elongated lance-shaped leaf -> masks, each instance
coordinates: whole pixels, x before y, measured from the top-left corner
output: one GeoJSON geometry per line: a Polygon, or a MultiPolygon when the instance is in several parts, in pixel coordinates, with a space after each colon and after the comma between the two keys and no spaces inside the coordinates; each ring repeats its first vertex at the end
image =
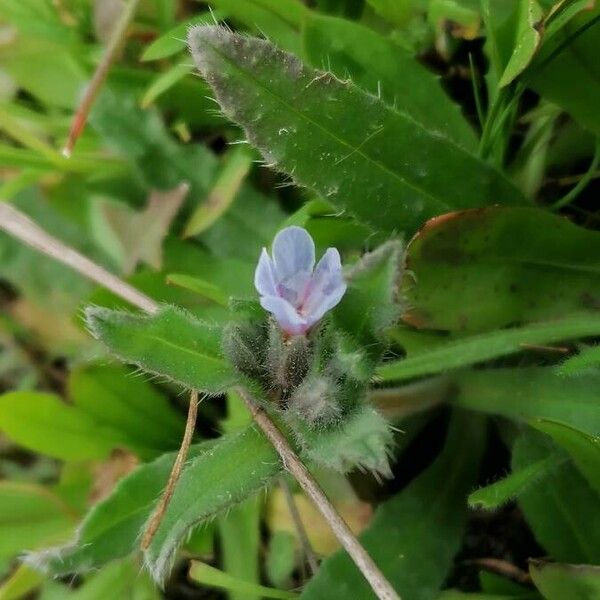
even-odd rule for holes
{"type": "MultiPolygon", "coordinates": [[[[150,515],[154,505],[168,479],[175,457],[175,453],[168,453],[149,463],[144,464],[119,481],[110,494],[92,507],[79,527],[76,538],[69,544],[29,554],[26,558],[26,562],[36,569],[55,576],[82,572],[100,567],[113,560],[121,558],[131,553],[138,547],[140,530],[150,515]]],[[[207,452],[214,442],[206,442],[192,445],[188,453],[189,460],[207,452]]]]}
{"type": "Polygon", "coordinates": [[[254,425],[240,433],[228,436],[205,454],[191,461],[183,472],[162,520],[144,556],[145,563],[156,582],[162,582],[168,574],[175,558],[177,550],[194,527],[242,501],[266,486],[283,468],[276,451],[259,430],[254,425]]]}
{"type": "Polygon", "coordinates": [[[212,87],[224,113],[243,127],[250,142],[260,150],[267,162],[293,177],[298,184],[311,188],[340,208],[347,210],[366,222],[384,230],[415,230],[426,218],[443,213],[457,207],[473,207],[496,203],[521,203],[523,199],[518,191],[500,174],[443,136],[429,131],[406,114],[399,112],[348,81],[342,82],[330,74],[304,66],[297,57],[279,50],[267,41],[238,35],[218,26],[199,26],[190,31],[189,44],[199,70],[212,87]]]}
{"type": "Polygon", "coordinates": [[[237,382],[238,377],[221,353],[221,327],[200,321],[181,310],[170,306],[166,306],[153,316],[139,315],[95,307],[86,309],[86,320],[91,333],[123,361],[137,365],[142,369],[165,377],[188,387],[211,393],[217,393],[223,391],[237,382]]]}
{"type": "Polygon", "coordinates": [[[378,370],[378,376],[385,380],[402,380],[422,375],[436,373],[523,351],[530,344],[549,344],[563,340],[600,334],[600,316],[592,315],[574,315],[558,320],[533,324],[523,327],[494,331],[441,343],[436,347],[411,354],[406,358],[384,364],[378,370]]]}

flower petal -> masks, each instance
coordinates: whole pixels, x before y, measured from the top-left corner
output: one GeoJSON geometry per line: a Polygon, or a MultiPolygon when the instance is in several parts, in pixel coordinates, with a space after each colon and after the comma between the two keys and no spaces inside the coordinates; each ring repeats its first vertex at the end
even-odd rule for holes
{"type": "Polygon", "coordinates": [[[273,296],[277,295],[277,290],[273,263],[265,248],[263,248],[255,271],[254,283],[256,288],[260,295],[269,296],[273,296]]]}
{"type": "Polygon", "coordinates": [[[278,296],[264,296],[260,298],[261,306],[273,315],[283,330],[290,335],[299,335],[305,333],[309,327],[306,320],[299,315],[291,304],[284,299],[278,296]]]}
{"type": "Polygon", "coordinates": [[[313,240],[307,231],[301,227],[291,226],[284,229],[277,234],[273,242],[272,253],[277,282],[281,282],[289,279],[301,272],[311,273],[315,263],[315,248],[313,240]]]}
{"type": "Polygon", "coordinates": [[[347,286],[344,280],[339,252],[334,248],[329,248],[318,263],[309,286],[309,290],[301,311],[310,327],[322,318],[324,314],[338,304],[346,291],[347,286]]]}

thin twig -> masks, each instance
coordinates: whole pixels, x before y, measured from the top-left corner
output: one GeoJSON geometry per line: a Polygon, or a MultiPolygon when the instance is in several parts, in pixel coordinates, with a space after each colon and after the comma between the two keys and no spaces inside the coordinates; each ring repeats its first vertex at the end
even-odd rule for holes
{"type": "Polygon", "coordinates": [[[141,549],[144,551],[148,548],[160,524],[165,513],[183,469],[184,464],[186,460],[196,424],[198,401],[198,391],[192,390],[190,398],[186,426],[182,442],[168,479],[167,483],[160,500],[153,513],[148,523],[142,538],[141,549]]]}
{"type": "Polygon", "coordinates": [[[43,230],[27,216],[6,202],[0,202],[0,228],[21,241],[49,256],[70,267],[85,277],[104,287],[133,305],[149,313],[155,313],[158,309],[158,304],[143,293],[106,270],[75,250],[66,245],[43,230]]]}
{"type": "Polygon", "coordinates": [[[139,0],[130,0],[123,10],[108,43],[104,54],[94,73],[74,116],[69,134],[62,153],[67,158],[71,156],[73,149],[85,126],[89,112],[108,74],[110,68],[124,42],[127,29],[136,11],[139,0]]]}
{"type": "Polygon", "coordinates": [[[255,421],[272,444],[280,456],[285,469],[291,473],[328,523],[331,529],[370,585],[377,596],[381,600],[400,600],[400,597],[354,535],[350,528],[336,510],[306,467],[294,451],[287,440],[268,416],[255,402],[245,388],[238,386],[238,392],[252,415],[255,421]]]}
{"type": "Polygon", "coordinates": [[[533,583],[528,572],[522,570],[515,565],[507,561],[495,558],[479,558],[465,561],[463,564],[470,564],[478,566],[487,571],[493,572],[513,580],[521,584],[527,585],[533,583]]]}
{"type": "Polygon", "coordinates": [[[308,563],[312,576],[318,571],[318,563],[312,545],[308,536],[292,493],[288,484],[284,476],[279,478],[279,484],[284,496],[291,516],[298,534],[303,553],[308,563]]]}
{"type": "MultiPolygon", "coordinates": [[[[284,466],[294,477],[325,519],[340,542],[371,586],[380,600],[400,600],[399,596],[364,549],[291,447],[286,439],[267,415],[252,399],[244,388],[239,388],[239,393],[250,411],[255,421],[278,453],[284,466]]],[[[0,228],[14,237],[73,269],[134,305],[149,313],[156,313],[159,307],[156,302],[47,233],[24,214],[5,203],[0,203],[0,228]]],[[[187,431],[190,423],[195,421],[195,402],[190,402],[187,431]]]]}

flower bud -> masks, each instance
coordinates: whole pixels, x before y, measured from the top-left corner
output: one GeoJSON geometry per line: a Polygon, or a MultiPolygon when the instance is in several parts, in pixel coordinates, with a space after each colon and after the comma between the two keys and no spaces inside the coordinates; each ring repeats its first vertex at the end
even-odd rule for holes
{"type": "Polygon", "coordinates": [[[261,376],[264,371],[263,363],[264,349],[264,333],[261,327],[257,325],[249,323],[239,323],[231,322],[225,328],[223,334],[223,352],[233,365],[237,369],[242,373],[251,377],[261,376]]]}
{"type": "Polygon", "coordinates": [[[267,364],[270,382],[274,388],[281,392],[283,398],[287,397],[292,390],[301,383],[308,371],[312,355],[312,346],[309,340],[304,336],[293,336],[285,340],[276,322],[271,321],[271,326],[269,332],[269,338],[267,358],[267,364]]]}
{"type": "Polygon", "coordinates": [[[311,425],[327,426],[338,420],[341,414],[341,409],[338,399],[338,388],[334,382],[323,376],[309,376],[294,391],[290,397],[288,404],[288,412],[311,425]]]}

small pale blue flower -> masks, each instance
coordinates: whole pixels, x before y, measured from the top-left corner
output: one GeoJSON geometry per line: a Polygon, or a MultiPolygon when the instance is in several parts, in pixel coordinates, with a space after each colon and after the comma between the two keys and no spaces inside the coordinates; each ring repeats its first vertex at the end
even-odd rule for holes
{"type": "Polygon", "coordinates": [[[268,255],[267,250],[263,248],[255,273],[255,286],[260,295],[260,302],[263,308],[272,314],[285,332],[290,335],[303,335],[322,318],[324,314],[338,304],[346,291],[346,284],[343,277],[339,252],[334,248],[329,248],[315,267],[315,245],[309,233],[301,227],[291,226],[279,232],[275,237],[272,248],[272,258],[268,255]]]}

